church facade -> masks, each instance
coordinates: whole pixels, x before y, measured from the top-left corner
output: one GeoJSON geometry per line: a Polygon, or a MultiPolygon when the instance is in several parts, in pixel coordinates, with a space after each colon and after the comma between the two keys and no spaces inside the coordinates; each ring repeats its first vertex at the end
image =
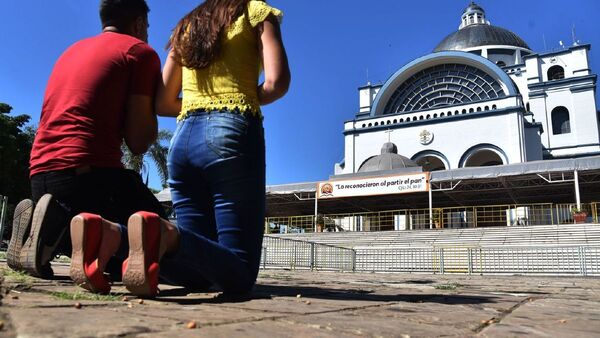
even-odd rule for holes
{"type": "Polygon", "coordinates": [[[410,62],[395,73],[382,85],[369,85],[359,88],[359,110],[354,119],[344,124],[345,160],[335,166],[335,175],[365,172],[370,161],[379,154],[383,144],[392,143],[398,147],[398,153],[411,160],[425,171],[447,170],[468,167],[503,165],[548,159],[575,158],[600,154],[600,125],[595,96],[597,76],[591,72],[588,57],[591,45],[576,45],[550,53],[536,53],[518,36],[509,30],[491,25],[483,8],[472,2],[463,12],[459,29],[442,40],[432,53],[410,62]]]}

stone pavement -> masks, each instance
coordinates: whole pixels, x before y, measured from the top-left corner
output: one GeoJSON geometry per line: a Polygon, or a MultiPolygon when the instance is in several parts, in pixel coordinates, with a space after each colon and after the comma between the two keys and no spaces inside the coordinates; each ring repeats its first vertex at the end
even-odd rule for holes
{"type": "Polygon", "coordinates": [[[600,337],[600,279],[594,278],[523,277],[401,274],[363,274],[269,270],[261,272],[254,296],[246,300],[227,300],[215,293],[196,293],[180,288],[161,286],[160,298],[141,301],[129,295],[121,284],[116,284],[110,296],[98,297],[76,288],[68,278],[68,264],[53,264],[58,279],[51,281],[40,280],[9,271],[5,263],[0,263],[4,289],[0,316],[2,337],[257,337],[435,337],[439,336],[472,337],[600,337]]]}

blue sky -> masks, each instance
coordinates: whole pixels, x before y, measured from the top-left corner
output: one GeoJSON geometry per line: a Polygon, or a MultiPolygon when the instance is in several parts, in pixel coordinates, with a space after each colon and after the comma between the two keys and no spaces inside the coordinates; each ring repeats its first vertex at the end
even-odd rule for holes
{"type": "MultiPolygon", "coordinates": [[[[358,108],[358,87],[368,82],[383,82],[403,65],[418,57],[429,53],[444,37],[458,28],[462,11],[469,4],[467,0],[408,1],[388,0],[362,1],[271,0],[272,5],[283,10],[285,14],[282,29],[293,75],[292,86],[287,96],[278,102],[263,109],[267,143],[267,184],[274,184],[323,180],[332,175],[334,163],[343,160],[343,122],[352,119],[358,108]]],[[[79,39],[97,34],[100,29],[96,0],[1,0],[0,8],[3,17],[0,23],[0,101],[12,104],[15,113],[31,114],[33,124],[37,124],[46,82],[56,59],[71,44],[79,39]]],[[[559,48],[559,40],[572,44],[571,29],[574,24],[578,40],[592,44],[591,67],[596,74],[600,68],[600,23],[600,0],[573,0],[569,1],[547,0],[479,0],[479,4],[484,8],[491,23],[518,33],[536,53],[559,48]]],[[[150,43],[159,53],[163,62],[166,55],[164,47],[171,30],[182,16],[197,5],[200,1],[186,0],[150,0],[150,43]]],[[[175,120],[160,118],[160,128],[174,130],[175,120]]],[[[158,189],[160,184],[156,175],[152,175],[150,185],[158,189]]]]}

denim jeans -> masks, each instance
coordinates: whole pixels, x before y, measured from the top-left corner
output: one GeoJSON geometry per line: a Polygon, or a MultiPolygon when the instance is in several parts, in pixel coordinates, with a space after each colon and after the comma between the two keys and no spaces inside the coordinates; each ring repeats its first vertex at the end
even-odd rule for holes
{"type": "Polygon", "coordinates": [[[161,263],[161,278],[164,282],[194,288],[202,288],[213,284],[227,293],[242,294],[249,292],[255,283],[259,267],[264,225],[265,203],[265,157],[264,132],[261,119],[229,111],[191,112],[187,118],[179,122],[171,143],[168,159],[169,181],[180,237],[179,249],[175,253],[164,257],[161,263]]]}

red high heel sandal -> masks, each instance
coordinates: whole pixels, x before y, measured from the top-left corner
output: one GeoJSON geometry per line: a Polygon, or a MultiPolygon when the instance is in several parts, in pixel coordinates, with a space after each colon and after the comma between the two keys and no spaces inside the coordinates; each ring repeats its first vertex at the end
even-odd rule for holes
{"type": "Polygon", "coordinates": [[[144,297],[155,297],[158,293],[159,262],[160,256],[161,230],[161,224],[160,217],[154,213],[146,212],[137,212],[130,217],[128,223],[129,249],[129,257],[122,263],[123,275],[122,279],[123,283],[130,292],[137,296],[144,297]]]}
{"type": "Polygon", "coordinates": [[[103,234],[102,218],[97,215],[85,213],[81,213],[73,218],[70,225],[71,234],[72,250],[70,273],[71,279],[78,285],[92,292],[97,293],[106,294],[110,292],[111,287],[107,279],[99,268],[98,261],[98,256],[103,234]]]}

